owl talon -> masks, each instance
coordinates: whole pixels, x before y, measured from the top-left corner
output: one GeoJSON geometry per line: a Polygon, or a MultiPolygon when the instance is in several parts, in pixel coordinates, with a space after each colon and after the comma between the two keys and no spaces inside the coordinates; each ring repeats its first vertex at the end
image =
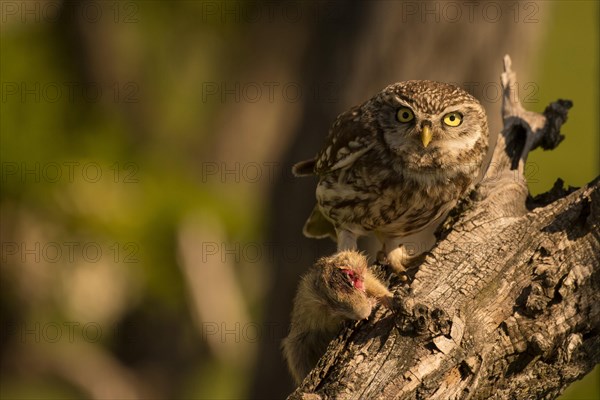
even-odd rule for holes
{"type": "Polygon", "coordinates": [[[408,281],[408,277],[406,271],[401,261],[396,260],[395,264],[391,262],[388,256],[384,250],[379,250],[376,256],[376,260],[379,265],[391,268],[395,274],[400,280],[402,282],[408,281]]]}
{"type": "Polygon", "coordinates": [[[381,265],[389,265],[389,262],[387,258],[386,254],[383,250],[379,250],[376,256],[376,261],[381,265]]]}
{"type": "Polygon", "coordinates": [[[406,270],[404,266],[401,248],[398,248],[393,251],[389,252],[386,256],[387,264],[391,266],[391,267],[398,276],[406,275],[406,270]]]}

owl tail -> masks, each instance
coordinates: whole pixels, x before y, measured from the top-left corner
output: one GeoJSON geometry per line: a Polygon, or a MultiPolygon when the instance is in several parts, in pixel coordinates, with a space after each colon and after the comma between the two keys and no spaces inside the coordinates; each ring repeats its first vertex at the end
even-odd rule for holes
{"type": "Polygon", "coordinates": [[[306,237],[320,239],[328,237],[332,238],[332,240],[336,241],[337,237],[335,229],[333,224],[328,220],[325,217],[316,205],[310,215],[303,228],[303,233],[306,237]]]}
{"type": "Polygon", "coordinates": [[[316,164],[316,159],[311,159],[309,160],[302,161],[293,165],[292,170],[293,174],[298,177],[314,175],[315,173],[314,169],[316,164]]]}

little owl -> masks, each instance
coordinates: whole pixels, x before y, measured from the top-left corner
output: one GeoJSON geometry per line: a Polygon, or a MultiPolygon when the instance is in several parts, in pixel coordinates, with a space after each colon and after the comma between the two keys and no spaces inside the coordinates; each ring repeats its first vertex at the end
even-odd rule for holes
{"type": "Polygon", "coordinates": [[[397,272],[401,272],[407,259],[405,248],[412,247],[418,253],[429,249],[435,240],[429,231],[427,243],[421,243],[423,233],[439,223],[464,195],[471,190],[478,176],[487,149],[488,135],[486,115],[481,105],[473,96],[453,85],[425,80],[412,80],[391,85],[366,102],[340,115],[331,128],[324,147],[315,158],[295,164],[293,173],[298,176],[317,174],[319,180],[316,191],[317,205],[304,226],[304,235],[319,238],[330,236],[337,240],[338,251],[356,249],[358,237],[373,231],[383,245],[383,250],[388,262],[397,272]]]}

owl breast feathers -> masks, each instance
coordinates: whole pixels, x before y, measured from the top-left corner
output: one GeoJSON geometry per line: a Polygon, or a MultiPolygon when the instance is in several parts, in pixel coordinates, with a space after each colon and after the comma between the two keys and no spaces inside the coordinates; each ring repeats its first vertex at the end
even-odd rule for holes
{"type": "Polygon", "coordinates": [[[390,252],[404,239],[419,232],[435,221],[439,221],[472,187],[478,175],[487,150],[488,134],[486,115],[480,103],[468,93],[453,85],[431,81],[407,81],[391,85],[366,102],[340,115],[331,128],[324,147],[315,158],[296,164],[293,170],[296,175],[316,174],[320,179],[316,190],[317,205],[305,225],[304,234],[310,237],[332,236],[338,240],[338,250],[356,248],[356,237],[374,231],[390,252]]]}

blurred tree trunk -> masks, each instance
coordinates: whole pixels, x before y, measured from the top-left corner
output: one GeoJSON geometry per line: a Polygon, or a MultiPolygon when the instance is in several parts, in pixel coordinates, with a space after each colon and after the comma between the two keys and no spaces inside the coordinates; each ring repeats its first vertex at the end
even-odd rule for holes
{"type": "Polygon", "coordinates": [[[572,382],[586,375],[600,360],[600,176],[581,190],[564,191],[560,181],[550,193],[530,199],[523,173],[528,153],[537,147],[552,149],[561,142],[560,127],[565,121],[572,102],[560,100],[548,106],[542,115],[524,110],[514,94],[516,76],[510,69],[510,58],[505,58],[507,72],[503,74],[504,98],[503,116],[505,127],[499,139],[489,168],[482,182],[445,227],[441,239],[421,265],[410,286],[397,290],[399,304],[397,313],[380,310],[375,318],[352,329],[347,329],[335,340],[319,363],[290,398],[369,398],[426,399],[555,398],[572,382]]]}
{"type": "MultiPolygon", "coordinates": [[[[320,256],[330,254],[336,249],[331,241],[308,240],[302,236],[301,229],[315,202],[314,191],[316,182],[310,179],[293,179],[286,173],[295,162],[314,156],[321,146],[331,123],[339,113],[365,100],[390,83],[411,79],[428,79],[451,82],[470,90],[487,109],[493,143],[501,125],[498,112],[502,91],[483,93],[483,87],[499,89],[500,57],[508,51],[519,61],[519,67],[527,72],[532,57],[525,57],[536,45],[543,25],[516,23],[505,4],[500,3],[505,17],[493,22],[483,19],[479,8],[471,21],[465,9],[458,23],[448,20],[440,2],[375,2],[353,3],[347,7],[338,9],[327,3],[318,3],[316,14],[321,18],[303,19],[303,24],[292,28],[309,32],[297,78],[304,86],[322,88],[321,96],[304,96],[301,105],[301,120],[290,131],[279,133],[292,135],[288,150],[282,157],[281,163],[284,174],[274,185],[269,201],[271,213],[268,241],[301,249],[299,257],[277,260],[272,267],[273,286],[267,297],[265,324],[278,327],[275,335],[262,335],[251,398],[279,398],[288,394],[293,387],[280,351],[280,341],[287,333],[292,302],[299,276],[320,256]]],[[[266,43],[265,53],[273,51],[266,43]]],[[[540,14],[545,12],[544,6],[540,5],[540,14]]],[[[258,34],[263,35],[267,25],[258,34]]]]}

